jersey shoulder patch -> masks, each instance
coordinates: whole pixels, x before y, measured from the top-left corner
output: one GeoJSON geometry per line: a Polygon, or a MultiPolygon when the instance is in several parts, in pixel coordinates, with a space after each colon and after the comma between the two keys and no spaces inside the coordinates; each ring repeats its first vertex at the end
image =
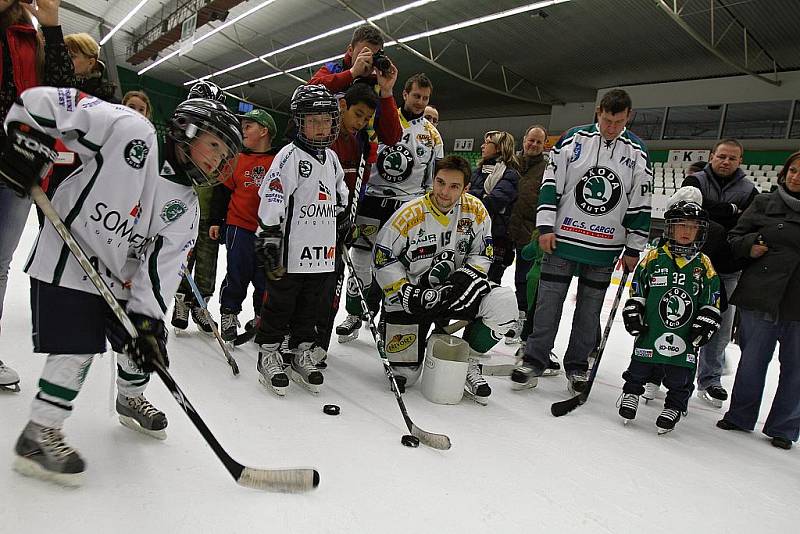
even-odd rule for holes
{"type": "Polygon", "coordinates": [[[462,212],[473,214],[477,223],[482,224],[488,217],[488,213],[482,202],[476,197],[468,193],[464,193],[462,197],[462,212]]]}
{"type": "Polygon", "coordinates": [[[404,237],[407,237],[412,229],[425,221],[426,217],[422,197],[404,204],[393,216],[391,220],[392,227],[404,237]]]}
{"type": "Polygon", "coordinates": [[[706,254],[700,253],[700,259],[703,266],[705,270],[706,278],[710,279],[714,278],[717,274],[710,259],[706,254]]]}

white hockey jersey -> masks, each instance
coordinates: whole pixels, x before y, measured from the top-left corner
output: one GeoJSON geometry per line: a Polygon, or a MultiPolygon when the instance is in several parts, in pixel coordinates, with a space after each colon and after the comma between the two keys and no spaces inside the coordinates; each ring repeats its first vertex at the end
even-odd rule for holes
{"type": "MultiPolygon", "coordinates": [[[[54,193],[52,204],[117,299],[127,300],[127,310],[155,318],[162,318],[180,283],[180,268],[196,239],[199,217],[196,195],[189,184],[181,183],[169,167],[162,178],[159,167],[158,146],[155,129],[143,116],[124,106],[110,104],[74,89],[39,87],[26,90],[21,96],[21,103],[14,104],[7,115],[6,122],[19,121],[54,137],[60,137],[67,148],[79,154],[84,164],[65,180],[54,193]]],[[[96,294],[95,288],[48,220],[44,222],[24,269],[30,276],[41,281],[96,294]]],[[[76,309],[64,313],[80,313],[76,309]]]]}
{"type": "Polygon", "coordinates": [[[444,157],[443,142],[435,126],[423,117],[407,121],[400,110],[399,115],[403,132],[399,143],[390,146],[379,144],[376,164],[372,166],[366,194],[375,197],[391,197],[400,200],[409,200],[422,196],[433,177],[435,161],[444,157]]]}
{"type": "Polygon", "coordinates": [[[405,283],[430,287],[435,287],[443,283],[453,271],[467,264],[484,273],[488,272],[492,259],[491,220],[482,202],[468,193],[464,193],[449,213],[443,213],[437,209],[428,194],[403,204],[392,216],[377,234],[373,255],[373,267],[376,280],[384,292],[386,311],[402,310],[398,292],[405,283]]]}
{"type": "Polygon", "coordinates": [[[332,272],[335,268],[336,246],[336,215],[346,208],[348,197],[348,190],[344,180],[344,172],[335,153],[330,148],[324,151],[324,163],[294,143],[290,143],[278,152],[259,190],[260,202],[258,212],[259,222],[262,227],[280,226],[283,234],[282,252],[283,256],[283,265],[289,273],[332,272]]]}

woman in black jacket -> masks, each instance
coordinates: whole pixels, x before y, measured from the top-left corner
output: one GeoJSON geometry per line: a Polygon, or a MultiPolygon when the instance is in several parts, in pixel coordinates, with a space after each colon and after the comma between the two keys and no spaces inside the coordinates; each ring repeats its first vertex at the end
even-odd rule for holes
{"type": "Polygon", "coordinates": [[[492,221],[493,261],[488,274],[489,280],[500,284],[505,268],[513,263],[514,255],[514,248],[509,231],[509,224],[513,205],[516,200],[521,164],[515,152],[515,142],[511,133],[499,131],[490,131],[485,134],[485,140],[481,147],[482,158],[472,176],[469,193],[481,199],[492,221]]]}
{"type": "Polygon", "coordinates": [[[780,376],[774,399],[762,432],[772,438],[771,445],[789,450],[800,433],[800,151],[790,156],[779,174],[779,186],[775,191],[759,195],[741,217],[737,225],[730,233],[730,240],[735,256],[750,259],[730,300],[739,307],[741,315],[740,342],[742,353],[736,376],[729,410],[716,426],[728,430],[753,430],[759,413],[768,365],[779,342],[780,376]]]}

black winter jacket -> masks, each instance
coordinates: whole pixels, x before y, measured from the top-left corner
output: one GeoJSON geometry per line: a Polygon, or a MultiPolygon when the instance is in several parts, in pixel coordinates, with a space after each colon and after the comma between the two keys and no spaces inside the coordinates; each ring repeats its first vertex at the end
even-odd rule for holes
{"type": "Polygon", "coordinates": [[[510,239],[508,230],[512,209],[518,195],[518,184],[520,177],[518,172],[510,167],[506,169],[502,177],[492,189],[491,193],[486,193],[484,185],[489,174],[487,167],[495,162],[486,162],[483,168],[478,168],[474,171],[468,192],[481,200],[489,213],[492,223],[492,236],[494,240],[510,239]]]}

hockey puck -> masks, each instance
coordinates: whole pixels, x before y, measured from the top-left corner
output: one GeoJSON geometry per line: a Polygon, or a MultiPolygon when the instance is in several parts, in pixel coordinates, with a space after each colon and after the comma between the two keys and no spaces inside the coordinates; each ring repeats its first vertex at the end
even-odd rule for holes
{"type": "Polygon", "coordinates": [[[328,415],[339,415],[340,413],[340,407],[336,405],[330,404],[326,404],[323,408],[323,412],[328,415]]]}
{"type": "Polygon", "coordinates": [[[419,439],[412,435],[403,435],[401,439],[401,443],[405,446],[415,448],[419,446],[419,439]]]}

